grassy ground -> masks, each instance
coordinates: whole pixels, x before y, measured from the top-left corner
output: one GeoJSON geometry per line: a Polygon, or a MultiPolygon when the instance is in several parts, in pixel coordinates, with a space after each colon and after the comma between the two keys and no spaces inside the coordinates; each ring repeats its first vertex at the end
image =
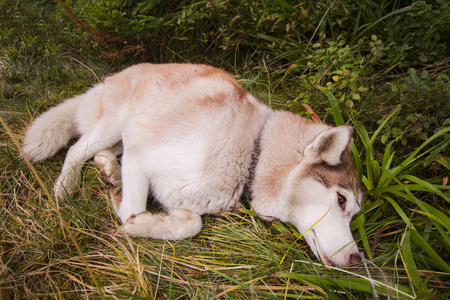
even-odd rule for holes
{"type": "MultiPolygon", "coordinates": [[[[226,68],[236,76],[244,86],[265,102],[278,109],[287,109],[307,116],[311,114],[302,104],[308,104],[321,119],[331,124],[350,124],[356,127],[353,151],[366,193],[362,214],[356,216],[351,225],[356,240],[367,261],[354,268],[332,268],[318,263],[306,244],[291,225],[261,221],[251,210],[246,210],[203,216],[204,228],[196,238],[174,242],[145,239],[131,239],[121,232],[119,222],[109,203],[109,191],[98,179],[98,169],[91,163],[87,164],[79,193],[71,199],[56,202],[49,192],[61,167],[65,151],[46,161],[32,166],[19,156],[20,142],[27,125],[36,116],[62,100],[84,91],[107,75],[144,58],[128,56],[119,60],[116,54],[104,45],[93,43],[92,36],[64,17],[60,7],[47,1],[28,2],[2,1],[0,5],[0,115],[2,122],[0,133],[0,299],[77,299],[81,298],[130,299],[286,299],[290,298],[362,299],[369,298],[384,299],[449,298],[449,222],[448,216],[449,134],[449,60],[444,53],[437,52],[425,63],[418,65],[398,56],[396,45],[373,35],[359,35],[360,30],[349,36],[299,42],[280,43],[276,36],[260,35],[271,47],[250,45],[243,57],[232,51],[220,58],[186,56],[172,53],[160,61],[173,60],[204,61],[226,68]],[[352,37],[359,37],[361,42],[352,44],[352,37]]],[[[311,36],[321,28],[312,26],[311,36]]]]}

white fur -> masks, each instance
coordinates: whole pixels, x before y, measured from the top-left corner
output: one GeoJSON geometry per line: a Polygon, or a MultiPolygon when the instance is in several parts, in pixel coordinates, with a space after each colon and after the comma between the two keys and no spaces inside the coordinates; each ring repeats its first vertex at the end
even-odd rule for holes
{"type": "MultiPolygon", "coordinates": [[[[112,206],[123,223],[124,229],[129,235],[165,239],[179,239],[193,236],[201,232],[201,214],[229,210],[236,205],[249,179],[252,160],[256,159],[257,140],[261,149],[251,189],[253,208],[264,218],[290,222],[297,227],[318,257],[331,264],[344,265],[354,261],[351,256],[357,252],[349,227],[350,218],[359,210],[361,194],[359,186],[349,189],[333,186],[325,187],[324,183],[312,178],[308,175],[315,164],[323,162],[332,167],[344,164],[349,159],[343,159],[351,137],[351,128],[345,126],[334,128],[307,120],[288,112],[274,112],[246,91],[227,73],[205,65],[175,64],[160,65],[140,64],[129,68],[108,78],[84,94],[68,100],[43,114],[30,125],[24,140],[24,151],[33,161],[42,160],[53,155],[73,137],[81,136],[69,150],[53,191],[58,198],[76,191],[83,164],[92,157],[100,165],[102,178],[113,187],[111,194],[112,206]],[[150,191],[168,215],[146,213],[146,201],[150,191]],[[345,213],[336,203],[336,192],[346,195],[348,204],[345,213]],[[118,164],[117,157],[123,150],[122,167],[118,164]],[[315,225],[329,208],[329,213],[315,225]],[[315,224],[312,231],[307,229],[315,224]]],[[[349,167],[331,176],[347,179],[354,175],[349,167]]]]}
{"type": "Polygon", "coordinates": [[[141,213],[129,219],[124,225],[126,232],[133,236],[148,237],[160,239],[173,240],[183,239],[197,235],[201,231],[202,225],[201,215],[189,211],[178,209],[170,210],[167,215],[159,214],[152,214],[147,212],[141,213]]]}
{"type": "Polygon", "coordinates": [[[350,221],[355,214],[360,211],[358,202],[362,199],[357,199],[354,194],[350,191],[334,186],[328,189],[323,186],[320,182],[307,178],[297,188],[299,193],[309,196],[302,199],[302,205],[294,206],[293,210],[287,219],[298,228],[310,246],[316,256],[325,262],[334,265],[345,265],[350,264],[350,254],[358,255],[358,249],[353,239],[349,226],[350,221]],[[347,198],[347,204],[346,211],[342,211],[338,205],[336,197],[338,191],[347,198]]]}
{"type": "Polygon", "coordinates": [[[23,150],[32,161],[40,161],[52,156],[61,148],[65,146],[71,138],[77,134],[76,124],[73,121],[77,110],[83,97],[79,96],[64,102],[44,113],[29,126],[24,141],[23,150]]]}

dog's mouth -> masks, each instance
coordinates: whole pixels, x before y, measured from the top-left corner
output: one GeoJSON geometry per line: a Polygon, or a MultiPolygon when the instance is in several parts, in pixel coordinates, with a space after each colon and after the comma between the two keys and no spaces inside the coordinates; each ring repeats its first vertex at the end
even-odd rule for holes
{"type": "Polygon", "coordinates": [[[318,241],[316,233],[314,229],[315,228],[311,228],[311,231],[313,235],[312,242],[313,240],[314,246],[310,248],[314,251],[313,252],[319,261],[321,261],[326,265],[332,266],[336,266],[327,256],[323,254],[323,252],[320,248],[318,243],[315,242],[318,241]]]}
{"type": "Polygon", "coordinates": [[[361,257],[356,246],[352,247],[351,242],[338,251],[330,255],[327,255],[326,252],[321,249],[320,244],[317,237],[316,231],[312,227],[310,231],[312,235],[307,239],[305,235],[306,240],[310,246],[317,259],[322,261],[325,265],[334,267],[347,266],[355,265],[361,263],[361,257]],[[341,254],[344,253],[344,257],[340,259],[341,254]],[[351,247],[352,249],[348,251],[347,247],[351,247]]]}

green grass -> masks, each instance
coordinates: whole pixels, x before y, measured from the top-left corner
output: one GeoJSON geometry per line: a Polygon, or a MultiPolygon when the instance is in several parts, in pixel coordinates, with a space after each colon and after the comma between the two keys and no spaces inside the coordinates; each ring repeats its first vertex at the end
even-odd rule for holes
{"type": "Polygon", "coordinates": [[[171,37],[161,37],[170,47],[146,44],[148,38],[138,26],[157,26],[146,19],[122,19],[114,12],[97,16],[105,7],[74,7],[74,11],[103,30],[126,27],[113,33],[122,35],[125,44],[108,44],[97,40],[68,20],[60,6],[50,1],[31,2],[7,0],[0,2],[0,99],[0,231],[0,299],[287,299],[387,299],[445,299],[449,297],[449,184],[449,70],[444,41],[449,39],[445,24],[450,12],[443,1],[402,6],[400,1],[361,1],[355,6],[344,0],[338,7],[333,1],[309,2],[303,6],[293,5],[291,1],[278,0],[275,5],[267,5],[268,1],[246,2],[240,8],[225,1],[213,10],[199,2],[192,1],[180,10],[172,10],[171,19],[179,23],[160,29],[171,37]],[[109,203],[109,190],[99,182],[97,168],[89,162],[84,170],[83,182],[77,195],[64,201],[54,201],[51,189],[61,167],[65,150],[45,162],[32,165],[19,156],[21,139],[29,122],[43,111],[69,97],[81,93],[107,75],[141,60],[157,62],[177,61],[206,62],[228,69],[251,92],[274,108],[290,110],[307,117],[315,113],[328,124],[352,124],[355,129],[352,150],[365,192],[363,212],[354,218],[350,228],[367,263],[351,268],[334,268],[319,264],[305,242],[291,225],[261,221],[250,209],[203,216],[204,228],[195,238],[173,242],[147,239],[130,239],[120,230],[120,223],[109,203]],[[122,51],[126,43],[150,48],[136,56],[122,51]],[[216,24],[192,23],[207,18],[209,12],[218,18],[216,24]],[[237,10],[242,16],[231,22],[237,10]],[[203,40],[194,40],[204,30],[203,40]]]}

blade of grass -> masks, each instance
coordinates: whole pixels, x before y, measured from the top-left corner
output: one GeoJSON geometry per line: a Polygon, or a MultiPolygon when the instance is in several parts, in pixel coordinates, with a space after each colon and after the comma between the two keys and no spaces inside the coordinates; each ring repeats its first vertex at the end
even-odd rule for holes
{"type": "Polygon", "coordinates": [[[449,160],[444,157],[439,157],[436,161],[442,165],[450,171],[450,164],[449,160]]]}
{"type": "Polygon", "coordinates": [[[381,171],[381,175],[379,181],[380,182],[384,182],[388,176],[391,164],[395,154],[395,152],[391,150],[392,146],[392,145],[394,141],[391,141],[386,147],[382,160],[381,171]]]}
{"type": "Polygon", "coordinates": [[[344,125],[346,125],[345,124],[341,111],[339,107],[339,103],[335,97],[330,91],[323,87],[320,87],[319,90],[325,94],[329,101],[331,109],[335,122],[337,126],[344,125]]]}
{"type": "Polygon", "coordinates": [[[391,17],[395,15],[409,12],[413,10],[415,10],[415,8],[411,6],[410,6],[395,10],[388,14],[373,22],[366,24],[358,29],[353,31],[353,36],[349,44],[352,45],[360,38],[370,29],[386,19],[391,17]],[[361,31],[358,35],[354,34],[359,31],[361,31]],[[366,28],[363,30],[361,29],[366,28]]]}
{"type": "MultiPolygon", "coordinates": [[[[233,290],[241,288],[245,288],[251,290],[252,288],[250,284],[259,280],[266,278],[268,276],[262,276],[257,278],[251,279],[251,280],[244,283],[221,272],[212,268],[205,266],[209,271],[213,272],[230,281],[236,284],[236,287],[234,287],[223,292],[217,295],[217,297],[221,296],[233,290]]],[[[279,299],[273,295],[269,293],[266,293],[262,291],[253,289],[256,293],[263,295],[265,297],[272,299],[279,299]]]]}
{"type": "MultiPolygon", "coordinates": [[[[380,170],[381,168],[379,164],[375,159],[373,153],[373,144],[375,140],[380,132],[386,125],[392,117],[400,111],[401,107],[400,104],[381,124],[370,138],[364,126],[360,125],[357,126],[356,129],[366,152],[365,157],[366,157],[365,161],[367,166],[366,170],[367,178],[363,182],[367,189],[369,190],[374,189],[376,180],[380,176],[380,170]]],[[[383,157],[384,162],[388,163],[391,156],[390,151],[390,147],[388,146],[383,157]]],[[[330,100],[330,106],[332,101],[337,101],[331,93],[332,98],[330,100]]],[[[335,112],[342,117],[339,110],[335,112]]],[[[380,183],[380,180],[378,180],[378,187],[380,183]]],[[[377,196],[375,194],[375,199],[377,196]]],[[[383,174],[382,170],[381,174],[383,174]]]]}
{"type": "Polygon", "coordinates": [[[387,117],[377,129],[372,136],[369,142],[369,146],[372,147],[375,140],[380,132],[386,125],[392,117],[398,113],[401,109],[401,105],[398,105],[394,111],[387,117]]]}
{"type": "MultiPolygon", "coordinates": [[[[379,194],[397,191],[403,191],[404,187],[396,185],[391,185],[391,186],[376,188],[367,191],[366,193],[370,195],[371,194],[379,194]]],[[[411,191],[416,191],[431,192],[429,188],[423,185],[419,184],[410,184],[405,184],[405,186],[411,191]]],[[[434,188],[444,191],[450,191],[450,186],[439,185],[433,184],[434,188]]]]}
{"type": "Polygon", "coordinates": [[[411,228],[414,228],[414,226],[411,222],[409,218],[408,218],[403,210],[392,197],[385,195],[384,198],[390,203],[407,226],[411,228]]]}
{"type": "MultiPolygon", "coordinates": [[[[388,289],[393,289],[384,283],[353,273],[351,274],[362,278],[349,277],[343,278],[333,278],[328,276],[326,277],[303,274],[295,273],[277,273],[277,277],[294,279],[311,284],[326,284],[340,288],[350,289],[367,293],[372,293],[372,287],[371,282],[375,284],[378,292],[386,294],[388,289]]],[[[397,291],[402,294],[402,297],[415,298],[407,293],[408,289],[402,286],[397,286],[397,291]]],[[[333,269],[340,270],[342,269],[334,268],[333,269]]]]}
{"type": "Polygon", "coordinates": [[[418,271],[411,249],[411,228],[405,232],[405,235],[401,249],[402,257],[403,262],[407,273],[409,278],[416,289],[419,296],[427,298],[430,294],[418,271]]]}
{"type": "Polygon", "coordinates": [[[438,219],[441,224],[447,228],[447,230],[450,230],[450,223],[449,218],[440,212],[430,205],[420,200],[413,195],[410,190],[397,179],[394,180],[396,180],[398,185],[403,187],[403,189],[404,193],[398,192],[394,193],[398,195],[399,195],[403,198],[415,204],[426,213],[430,213],[430,211],[434,211],[432,215],[440,217],[438,219]]]}
{"type": "Polygon", "coordinates": [[[440,190],[434,185],[427,182],[415,176],[411,175],[404,175],[399,177],[399,180],[405,179],[406,180],[412,181],[423,187],[423,190],[426,190],[432,193],[434,193],[438,195],[448,202],[450,202],[450,198],[447,196],[440,190]]]}
{"type": "MultiPolygon", "coordinates": [[[[441,225],[447,228],[450,226],[450,222],[448,222],[448,217],[447,217],[436,209],[429,205],[419,200],[415,197],[406,193],[396,192],[392,194],[395,194],[416,204],[424,211],[427,213],[429,218],[436,228],[440,233],[444,246],[450,251],[450,238],[445,230],[441,226],[441,225]],[[430,213],[431,210],[434,213],[430,213]]],[[[410,224],[409,220],[404,223],[410,224]]],[[[394,203],[395,201],[391,198],[394,203]]],[[[405,221],[403,217],[401,218],[405,221]]],[[[387,198],[386,196],[383,197],[387,198]]]]}
{"type": "MultiPolygon", "coordinates": [[[[395,179],[397,175],[401,173],[406,167],[416,159],[416,157],[421,150],[426,146],[436,139],[444,135],[448,132],[450,131],[450,127],[446,127],[437,132],[418,147],[401,163],[396,167],[392,169],[391,170],[391,174],[384,182],[380,182],[379,186],[381,185],[385,186],[389,185],[391,181],[395,179]]],[[[450,141],[450,137],[448,137],[442,142],[445,143],[449,143],[450,141]]],[[[430,149],[427,150],[427,152],[432,151],[433,148],[438,147],[438,145],[436,145],[436,146],[430,149]]]]}
{"type": "Polygon", "coordinates": [[[450,273],[450,267],[439,255],[422,237],[416,230],[411,230],[411,237],[414,243],[420,247],[435,263],[434,265],[438,268],[445,272],[450,273]]]}
{"type": "Polygon", "coordinates": [[[370,146],[369,145],[370,139],[366,129],[362,124],[360,124],[356,126],[356,130],[366,152],[365,157],[366,167],[367,165],[366,171],[366,175],[368,176],[364,176],[362,170],[362,165],[361,168],[361,180],[364,185],[368,191],[372,190],[374,187],[374,183],[373,176],[372,167],[369,167],[370,163],[373,159],[372,147],[370,146]]]}
{"type": "Polygon", "coordinates": [[[360,235],[360,238],[363,244],[366,254],[369,259],[372,259],[371,249],[367,234],[364,225],[366,220],[365,215],[363,212],[362,214],[355,219],[351,222],[351,228],[352,232],[355,228],[357,228],[360,235]]]}
{"type": "Polygon", "coordinates": [[[362,177],[363,171],[361,158],[358,150],[352,139],[352,142],[351,140],[350,145],[354,160],[356,168],[359,181],[363,180],[362,179],[362,177]]]}

